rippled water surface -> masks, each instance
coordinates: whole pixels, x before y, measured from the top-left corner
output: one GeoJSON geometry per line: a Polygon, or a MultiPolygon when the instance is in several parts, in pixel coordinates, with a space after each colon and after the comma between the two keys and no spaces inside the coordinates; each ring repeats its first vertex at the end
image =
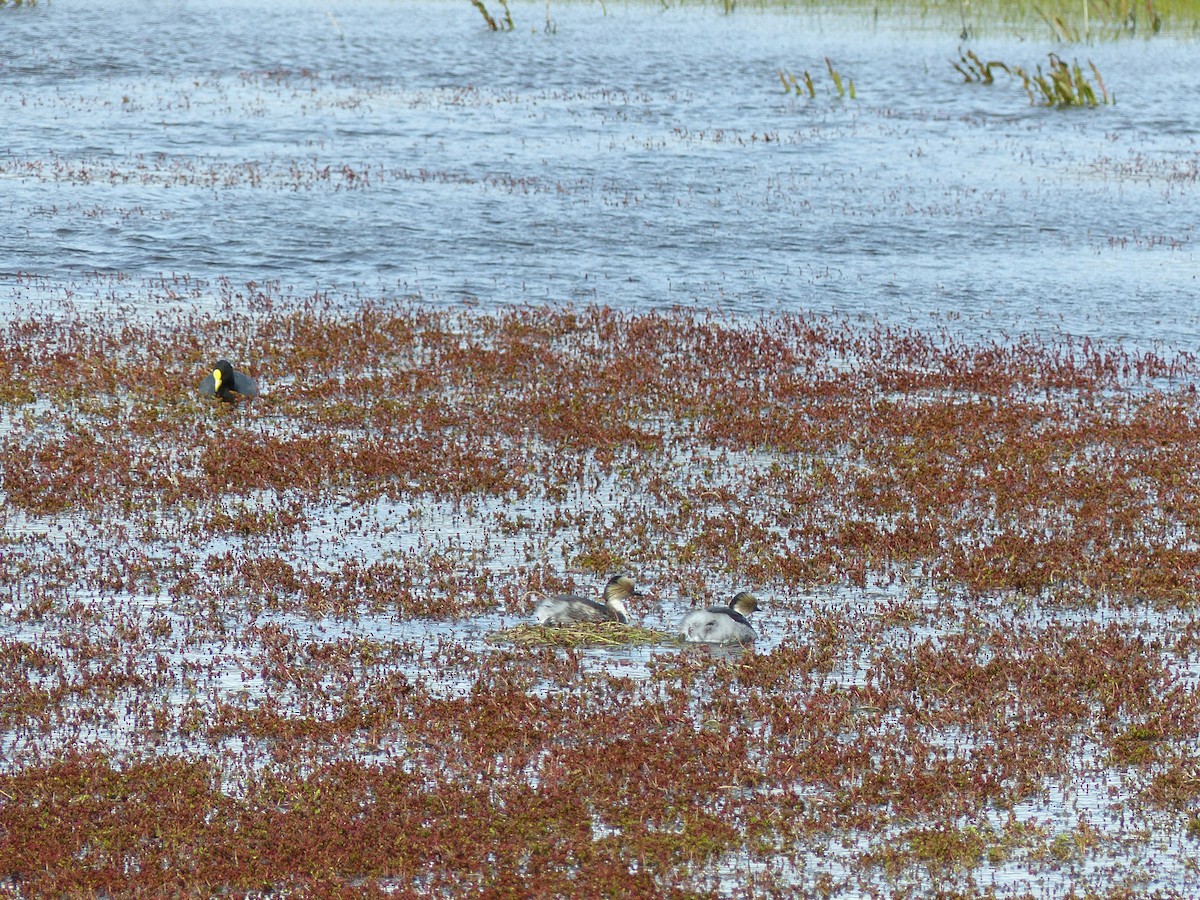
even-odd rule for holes
{"type": "MultiPolygon", "coordinates": [[[[209,313],[320,293],[336,306],[401,297],[437,307],[589,304],[642,312],[680,306],[733,317],[810,311],[1005,340],[1032,330],[1195,352],[1200,338],[1196,243],[1200,102],[1195,43],[1157,36],[1062,47],[1040,32],[961,39],[959,29],[784,11],[665,8],[662,4],[513,3],[514,31],[493,34],[470,2],[131,2],[54,0],[29,7],[0,6],[0,315],[7,323],[58,312],[120,310],[111,323],[194,304],[209,313]],[[1046,66],[1052,53],[1095,64],[1116,103],[1071,111],[1031,105],[1019,81],[967,85],[953,67],[963,46],[1015,66],[1046,66]],[[815,97],[785,93],[779,72],[813,76],[815,97]],[[838,97],[827,65],[854,84],[855,97],[838,97]]],[[[209,506],[143,501],[49,514],[0,500],[7,594],[0,598],[0,642],[45,649],[25,687],[87,686],[76,629],[152,683],[169,737],[147,727],[142,693],[112,694],[97,719],[63,687],[57,724],[0,729],[0,774],[86,740],[123,752],[221,752],[236,777],[266,766],[270,750],[222,733],[203,745],[192,718],[271,707],[317,720],[397,673],[449,697],[483,686],[466,674],[494,648],[495,632],[529,620],[525,583],[573,566],[594,533],[619,541],[606,524],[623,504],[667,520],[666,512],[634,496],[622,468],[637,452],[600,465],[591,457],[571,493],[461,497],[443,503],[417,487],[405,501],[354,499],[338,485],[259,538],[211,524],[262,511],[264,523],[289,512],[287,490],[246,497],[217,485],[209,506]],[[224,563],[240,553],[270,575],[291,567],[320,586],[355,561],[396,563],[408,577],[474,576],[495,606],[449,621],[412,603],[336,611],[321,597],[280,610],[266,590],[238,608],[221,594],[236,578],[224,563]],[[351,662],[329,667],[313,714],[292,651],[324,660],[334,645],[351,662]],[[142,550],[163,570],[149,594],[108,575],[142,550]],[[580,515],[578,528],[550,524],[559,510],[580,515]]],[[[871,686],[873,664],[916,647],[942,660],[941,641],[971,627],[1046,634],[1146,633],[1167,682],[1193,692],[1199,670],[1192,641],[1193,600],[1165,611],[1136,603],[1061,610],[1023,597],[949,600],[933,595],[915,571],[912,581],[763,588],[756,655],[825,641],[834,661],[805,686],[816,694],[871,686]]],[[[1110,760],[1098,734],[1073,749],[1061,783],[1045,775],[1015,809],[979,808],[976,820],[999,854],[945,878],[1005,894],[1060,896],[1082,883],[1195,893],[1194,807],[1165,810],[1141,800],[1153,771],[1110,760]],[[1080,844],[1096,821],[1107,842],[1080,844]]],[[[136,419],[38,383],[26,398],[13,389],[0,428],[13,447],[54,449],[75,422],[117,441],[136,419]]],[[[297,371],[266,385],[267,404],[236,411],[195,407],[196,441],[163,464],[189,478],[212,429],[354,441],[362,437],[314,414],[287,421],[268,404],[329,373],[297,371]]],[[[848,896],[925,890],[925,869],[899,877],[859,856],[893,838],[850,831],[828,847],[810,842],[778,864],[788,885],[833,872],[848,896]]],[[[745,496],[758,468],[806,464],[794,454],[687,447],[687,456],[724,495],[698,496],[718,523],[728,502],[763,520],[804,494],[745,496]]],[[[935,761],[992,751],[989,741],[928,720],[898,723],[895,712],[866,705],[812,745],[906,732],[935,761]]],[[[579,672],[625,678],[652,700],[680,648],[667,643],[646,648],[591,648],[576,654],[579,672]]],[[[640,586],[668,573],[638,617],[667,632],[694,601],[680,577],[697,575],[679,534],[673,560],[635,559],[640,586]]],[[[1164,746],[1163,734],[1091,711],[1081,721],[1164,746]]],[[[665,449],[659,461],[682,497],[701,479],[665,449]]],[[[707,872],[731,896],[741,861],[707,872]]],[[[733,563],[699,573],[728,592],[733,563]]],[[[571,583],[595,592],[601,579],[574,566],[571,583]]],[[[736,663],[742,649],[694,651],[736,663]]],[[[327,752],[370,756],[352,743],[327,752]]],[[[395,759],[413,750],[393,734],[395,759]]]]}
{"type": "Polygon", "coordinates": [[[954,69],[961,37],[952,30],[853,22],[792,12],[665,9],[657,5],[550,4],[515,4],[513,32],[491,33],[468,2],[85,3],[60,1],[3,12],[0,102],[3,304],[20,308],[46,290],[139,303],[141,283],[161,274],[278,282],[287,289],[416,296],[433,303],[593,302],[640,310],[676,304],[737,311],[813,310],[926,321],[933,315],[981,332],[1038,328],[1191,347],[1197,338],[1195,220],[1200,86],[1175,77],[1192,66],[1195,45],[1163,38],[1111,40],[1064,48],[1038,33],[968,42],[982,56],[1034,69],[1053,53],[1095,62],[1116,105],[1072,111],[1031,106],[1019,81],[967,85],[954,69]],[[785,95],[777,70],[813,75],[817,97],[785,95]],[[825,58],[856,90],[856,100],[838,98],[825,58]],[[35,285],[15,283],[17,272],[43,276],[35,285]]]}

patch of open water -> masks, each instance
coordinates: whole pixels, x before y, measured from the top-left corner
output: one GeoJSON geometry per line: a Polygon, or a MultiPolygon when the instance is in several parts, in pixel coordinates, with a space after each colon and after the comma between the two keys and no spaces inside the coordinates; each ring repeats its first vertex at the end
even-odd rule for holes
{"type": "MultiPolygon", "coordinates": [[[[1197,90],[1162,88],[1190,66],[1194,46],[1170,39],[1106,41],[1066,49],[1035,33],[970,41],[980,56],[1034,69],[1054,53],[1095,63],[1117,104],[1072,111],[1031,106],[1018,80],[968,85],[952,67],[961,46],[957,33],[788,12],[562,4],[551,7],[552,32],[541,4],[514,4],[515,31],[494,35],[468,3],[364,1],[329,7],[307,0],[267,4],[183,3],[170,6],[62,1],[5,14],[6,54],[0,69],[0,113],[6,124],[0,176],[7,227],[0,242],[0,309],[26,310],[38,291],[13,289],[15,273],[36,273],[51,292],[72,290],[78,301],[106,301],[87,273],[120,273],[138,286],[173,272],[204,280],[277,281],[298,291],[400,293],[434,303],[508,304],[576,301],[642,309],[679,304],[749,313],[804,309],[919,321],[944,320],[977,334],[1042,329],[1191,347],[1200,333],[1193,304],[1197,273],[1193,208],[1197,173],[1197,90]],[[778,72],[813,74],[815,98],[784,94],[778,72]],[[825,58],[855,85],[856,100],[836,96],[825,58]],[[107,35],[100,53],[89,36],[107,35]]],[[[216,304],[212,286],[197,302],[216,304]]]]}

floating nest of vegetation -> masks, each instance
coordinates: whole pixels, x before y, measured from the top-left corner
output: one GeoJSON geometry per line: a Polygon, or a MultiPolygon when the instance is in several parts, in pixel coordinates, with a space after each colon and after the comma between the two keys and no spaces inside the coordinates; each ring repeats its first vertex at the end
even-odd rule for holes
{"type": "Polygon", "coordinates": [[[604,622],[563,626],[522,624],[490,634],[488,640],[493,643],[508,643],[524,646],[547,646],[570,647],[612,646],[679,645],[683,642],[677,635],[633,625],[626,625],[615,622],[604,622]]]}

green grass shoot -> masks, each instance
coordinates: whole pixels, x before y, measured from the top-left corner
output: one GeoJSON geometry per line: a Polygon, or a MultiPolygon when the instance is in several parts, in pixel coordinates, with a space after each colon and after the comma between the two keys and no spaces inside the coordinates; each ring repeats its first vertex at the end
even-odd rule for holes
{"type": "Polygon", "coordinates": [[[960,60],[951,64],[963,76],[964,81],[990,85],[995,82],[995,72],[1002,72],[1021,80],[1031,104],[1058,107],[1091,107],[1115,103],[1093,61],[1087,62],[1097,84],[1094,88],[1077,60],[1068,63],[1056,54],[1049,53],[1048,71],[1043,72],[1040,64],[1034,73],[1020,66],[1010,65],[998,60],[985,61],[972,50],[960,50],[960,60]]]}
{"type": "MultiPolygon", "coordinates": [[[[793,73],[782,68],[777,68],[777,74],[786,92],[811,98],[816,97],[816,85],[812,76],[807,70],[803,71],[799,77],[793,73]]],[[[839,98],[857,99],[856,89],[852,79],[844,79],[840,72],[835,68],[829,57],[825,57],[825,62],[834,90],[839,98]]]]}
{"type": "Polygon", "coordinates": [[[504,12],[503,23],[498,22],[490,13],[482,0],[469,0],[472,4],[482,15],[489,29],[493,31],[498,31],[502,30],[511,31],[515,28],[507,0],[498,0],[504,12]]]}

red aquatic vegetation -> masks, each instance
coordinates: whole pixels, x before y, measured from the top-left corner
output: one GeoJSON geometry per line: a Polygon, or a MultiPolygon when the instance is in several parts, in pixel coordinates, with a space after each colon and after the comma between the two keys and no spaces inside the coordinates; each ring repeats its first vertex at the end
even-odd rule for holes
{"type": "MultiPolygon", "coordinates": [[[[0,330],[0,358],[18,374],[3,403],[0,612],[15,630],[0,638],[0,734],[9,759],[0,770],[0,875],[22,893],[157,893],[723,895],[744,875],[758,892],[880,890],[920,871],[959,891],[995,861],[1098,859],[1097,830],[994,824],[1103,772],[1125,815],[1192,828],[1200,709],[1185,673],[1195,662],[1197,407],[1193,360],[1044,335],[978,342],[943,332],[790,314],[751,320],[571,307],[460,313],[395,301],[284,297],[273,283],[211,286],[167,276],[149,288],[165,305],[218,294],[221,314],[165,313],[151,324],[118,315],[21,318],[0,330]],[[530,592],[593,589],[599,576],[621,569],[692,602],[752,582],[772,594],[760,646],[732,655],[662,646],[645,652],[495,646],[467,636],[483,616],[525,617],[530,592]],[[216,409],[195,394],[214,347],[233,344],[266,390],[250,409],[216,409]],[[847,848],[833,876],[822,855],[837,841],[847,848]]],[[[1116,839],[1145,847],[1131,829],[1116,839]]]]}

